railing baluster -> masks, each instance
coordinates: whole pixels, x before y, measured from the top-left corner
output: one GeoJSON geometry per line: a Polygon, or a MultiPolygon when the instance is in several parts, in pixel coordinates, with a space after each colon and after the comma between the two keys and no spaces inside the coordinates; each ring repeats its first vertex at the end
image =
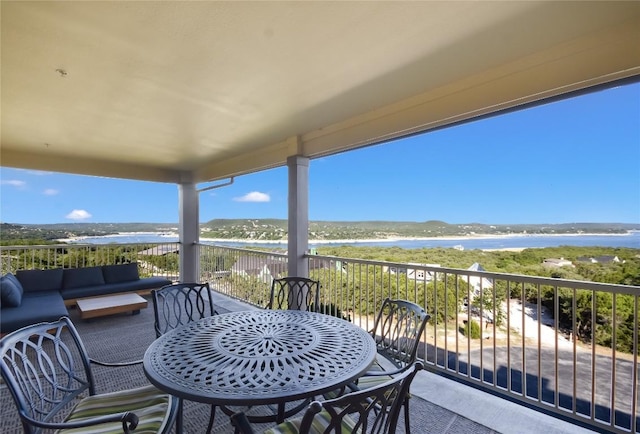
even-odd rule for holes
{"type": "Polygon", "coordinates": [[[554,408],[559,409],[560,403],[560,398],[559,394],[560,386],[560,376],[558,359],[559,357],[558,341],[559,337],[559,304],[558,300],[559,294],[559,288],[556,284],[553,291],[554,307],[554,329],[556,333],[555,338],[555,344],[556,350],[554,362],[554,403],[553,401],[554,408]]]}
{"type": "MultiPolygon", "coordinates": [[[[543,338],[542,331],[542,313],[541,304],[542,290],[541,285],[537,284],[537,301],[536,305],[537,325],[537,354],[538,354],[536,363],[537,367],[537,397],[538,403],[543,403],[543,385],[542,381],[543,377],[542,372],[542,342],[543,338]]],[[[554,352],[554,359],[557,364],[557,352],[554,352]]]]}
{"type": "Polygon", "coordinates": [[[611,384],[610,411],[611,427],[615,426],[616,416],[616,393],[617,367],[616,363],[617,343],[617,298],[616,294],[613,294],[612,307],[612,335],[611,354],[612,352],[611,361],[611,384]]]}
{"type": "Polygon", "coordinates": [[[572,396],[572,412],[574,416],[577,415],[577,383],[578,385],[577,376],[577,338],[578,334],[577,323],[577,289],[573,287],[572,292],[572,327],[574,339],[573,338],[572,353],[573,358],[572,373],[572,389],[573,391],[572,396]]]}
{"type": "MultiPolygon", "coordinates": [[[[591,360],[596,361],[596,349],[597,305],[596,291],[591,291],[591,326],[592,330],[591,335],[591,360]]],[[[596,417],[596,371],[596,363],[591,363],[591,394],[590,417],[591,421],[595,421],[596,417]]]]}
{"type": "Polygon", "coordinates": [[[525,311],[526,307],[526,292],[525,285],[524,282],[522,286],[521,299],[521,306],[522,306],[520,318],[521,330],[521,347],[522,355],[521,378],[521,394],[523,398],[527,398],[526,389],[526,321],[525,317],[526,313],[525,311]]]}
{"type": "Polygon", "coordinates": [[[511,347],[511,286],[511,281],[506,281],[507,313],[507,354],[507,366],[506,373],[507,377],[506,386],[506,391],[511,393],[512,389],[512,370],[511,347]]]}
{"type": "Polygon", "coordinates": [[[639,317],[638,318],[639,312],[638,294],[634,298],[634,310],[633,314],[636,327],[633,328],[633,359],[632,380],[631,385],[632,383],[631,418],[631,432],[637,432],[637,418],[635,417],[637,413],[638,387],[638,352],[639,350],[638,345],[639,333],[638,329],[639,317]]]}

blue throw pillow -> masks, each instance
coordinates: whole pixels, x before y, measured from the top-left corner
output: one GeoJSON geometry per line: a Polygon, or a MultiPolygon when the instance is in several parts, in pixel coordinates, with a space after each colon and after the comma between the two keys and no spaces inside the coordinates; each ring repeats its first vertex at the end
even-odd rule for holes
{"type": "Polygon", "coordinates": [[[14,275],[10,273],[0,277],[0,301],[3,307],[16,307],[20,306],[22,300],[23,290],[22,286],[14,275]]]}

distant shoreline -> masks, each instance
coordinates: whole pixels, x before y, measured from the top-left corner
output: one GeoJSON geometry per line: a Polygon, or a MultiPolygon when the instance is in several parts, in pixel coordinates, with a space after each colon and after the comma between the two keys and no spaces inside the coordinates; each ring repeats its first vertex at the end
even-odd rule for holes
{"type": "Polygon", "coordinates": [[[125,236],[146,235],[156,235],[162,237],[179,237],[179,234],[174,232],[166,232],[146,231],[141,232],[119,232],[114,234],[102,235],[72,236],[74,237],[60,238],[56,239],[56,241],[64,242],[68,241],[72,242],[76,242],[92,238],[109,238],[125,236]]]}
{"type": "MultiPolygon", "coordinates": [[[[478,234],[459,236],[417,237],[397,237],[362,239],[309,240],[309,244],[338,244],[342,243],[347,244],[411,241],[428,241],[439,240],[458,241],[486,239],[524,238],[533,237],[600,236],[630,236],[634,231],[628,231],[625,233],[574,233],[552,234],[478,234]]],[[[91,238],[104,238],[141,235],[156,235],[160,237],[171,238],[179,238],[179,234],[175,232],[167,232],[146,231],[142,232],[120,232],[116,234],[103,235],[99,236],[80,236],[57,239],[57,241],[66,242],[76,242],[91,238]]],[[[242,243],[249,244],[286,244],[288,240],[269,240],[249,239],[200,237],[199,239],[214,242],[242,243]]],[[[506,249],[484,249],[487,250],[508,250],[506,249]]],[[[517,250],[522,250],[525,248],[514,248],[517,250]]]]}
{"type": "MultiPolygon", "coordinates": [[[[632,233],[629,232],[624,234],[581,233],[571,234],[479,234],[463,236],[418,237],[396,237],[363,239],[345,239],[329,240],[325,239],[319,240],[309,240],[309,244],[329,244],[346,243],[350,244],[361,243],[389,242],[406,241],[427,241],[440,240],[459,241],[479,239],[523,238],[532,237],[548,237],[575,236],[627,236],[632,233]]],[[[209,241],[266,244],[284,244],[288,240],[257,240],[235,239],[209,238],[202,238],[200,239],[205,239],[209,241]]]]}

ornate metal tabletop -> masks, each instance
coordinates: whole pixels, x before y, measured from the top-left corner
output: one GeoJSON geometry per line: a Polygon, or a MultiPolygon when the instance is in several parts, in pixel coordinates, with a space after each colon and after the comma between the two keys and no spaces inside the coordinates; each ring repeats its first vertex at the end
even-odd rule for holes
{"type": "Polygon", "coordinates": [[[150,381],[160,389],[189,400],[221,405],[254,405],[283,402],[315,396],[342,386],[362,375],[370,366],[376,355],[375,343],[366,331],[344,320],[324,314],[293,310],[257,310],[236,312],[212,316],[171,331],[154,341],[144,355],[144,371],[150,381]]]}

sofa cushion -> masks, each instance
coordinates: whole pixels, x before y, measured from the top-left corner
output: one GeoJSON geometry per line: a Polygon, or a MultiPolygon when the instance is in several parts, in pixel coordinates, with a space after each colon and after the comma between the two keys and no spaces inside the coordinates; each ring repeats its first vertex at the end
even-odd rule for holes
{"type": "Polygon", "coordinates": [[[22,286],[15,276],[11,273],[8,273],[0,278],[0,305],[3,307],[16,307],[20,306],[22,300],[23,292],[22,286]]]}
{"type": "Polygon", "coordinates": [[[8,333],[31,324],[48,321],[54,321],[58,319],[62,316],[68,316],[69,313],[59,292],[54,290],[45,291],[25,292],[22,298],[22,304],[18,307],[7,307],[3,306],[0,318],[0,333],[8,333]],[[46,305],[46,309],[42,307],[46,305]]]}
{"type": "Polygon", "coordinates": [[[142,278],[134,282],[130,282],[127,284],[123,282],[121,285],[127,285],[131,290],[136,291],[151,289],[160,288],[164,286],[169,285],[173,283],[172,281],[164,277],[158,276],[152,276],[148,277],[142,278]]]}
{"type": "Polygon", "coordinates": [[[40,270],[18,270],[16,276],[23,288],[25,292],[59,290],[62,288],[63,274],[63,268],[56,268],[58,269],[40,270]]]}
{"type": "Polygon", "coordinates": [[[70,269],[65,269],[63,275],[63,284],[62,289],[77,288],[82,287],[103,285],[105,282],[101,266],[96,266],[94,267],[89,267],[70,269]]]}
{"type": "Polygon", "coordinates": [[[62,290],[62,297],[66,300],[89,297],[128,292],[144,291],[161,287],[173,283],[171,280],[161,277],[155,276],[153,277],[143,278],[132,281],[116,283],[105,283],[104,285],[73,288],[62,290]]]}
{"type": "Polygon", "coordinates": [[[105,283],[118,283],[138,280],[139,278],[138,267],[136,262],[131,263],[114,265],[107,265],[102,267],[103,274],[105,283]]]}

